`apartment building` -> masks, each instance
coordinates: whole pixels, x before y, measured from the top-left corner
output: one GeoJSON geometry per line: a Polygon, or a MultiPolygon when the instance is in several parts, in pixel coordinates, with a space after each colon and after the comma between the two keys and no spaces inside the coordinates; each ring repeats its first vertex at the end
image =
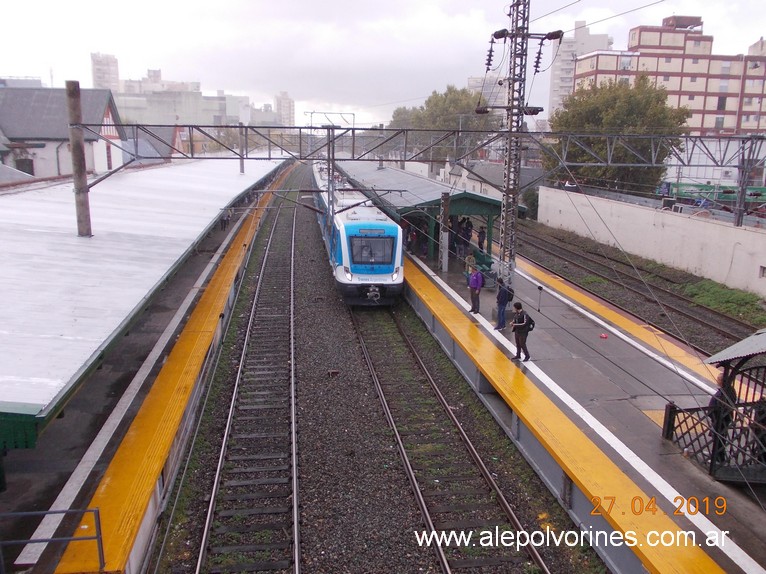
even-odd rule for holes
{"type": "Polygon", "coordinates": [[[295,126],[295,105],[294,101],[287,92],[282,91],[274,97],[275,104],[274,109],[278,115],[279,121],[283,126],[295,126]]]}
{"type": "Polygon", "coordinates": [[[656,85],[666,88],[668,105],[674,107],[687,107],[693,114],[687,122],[692,135],[707,136],[761,134],[766,132],[766,44],[762,38],[748,48],[748,54],[718,55],[713,53],[713,36],[704,34],[702,18],[695,16],[673,16],[663,19],[661,26],[639,26],[630,30],[627,51],[598,50],[577,57],[574,76],[575,87],[580,87],[610,82],[633,84],[638,74],[646,74],[656,85]]]}
{"type": "Polygon", "coordinates": [[[505,115],[505,106],[507,106],[507,89],[502,77],[496,74],[487,74],[486,76],[476,77],[469,77],[467,80],[467,89],[478,95],[481,95],[491,112],[499,114],[505,115]]]}
{"type": "Polygon", "coordinates": [[[107,89],[112,91],[113,93],[119,91],[119,68],[117,58],[113,55],[97,53],[91,53],[91,61],[93,85],[93,89],[107,89]]]}
{"type": "Polygon", "coordinates": [[[561,108],[563,100],[572,93],[574,88],[575,66],[578,57],[593,52],[603,50],[611,50],[613,45],[613,38],[606,34],[591,34],[584,21],[575,21],[574,36],[564,36],[560,43],[551,42],[551,61],[549,97],[547,112],[548,117],[556,110],[561,108]]]}

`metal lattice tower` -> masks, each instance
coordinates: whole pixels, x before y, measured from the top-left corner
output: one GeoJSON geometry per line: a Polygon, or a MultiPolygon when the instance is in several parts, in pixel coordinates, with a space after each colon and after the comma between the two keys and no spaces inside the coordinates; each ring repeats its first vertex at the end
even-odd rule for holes
{"type": "Polygon", "coordinates": [[[505,38],[509,39],[509,74],[507,80],[507,123],[506,152],[504,162],[504,185],[501,212],[501,228],[499,254],[500,260],[499,276],[507,277],[512,273],[515,267],[516,223],[521,167],[521,139],[518,135],[522,129],[525,101],[525,94],[530,0],[517,0],[512,3],[509,12],[511,30],[500,30],[494,34],[495,39],[505,38]]]}

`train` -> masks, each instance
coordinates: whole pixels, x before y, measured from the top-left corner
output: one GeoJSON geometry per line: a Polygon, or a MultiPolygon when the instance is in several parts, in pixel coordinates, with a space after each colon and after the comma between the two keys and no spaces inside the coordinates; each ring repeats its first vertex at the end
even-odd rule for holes
{"type": "Polygon", "coordinates": [[[392,305],[401,297],[404,288],[403,235],[401,226],[373,204],[371,200],[360,191],[349,188],[341,177],[329,183],[324,163],[314,162],[314,176],[320,191],[315,194],[315,202],[318,212],[318,219],[337,289],[346,305],[359,306],[392,305]],[[332,194],[332,210],[330,204],[332,194]]]}

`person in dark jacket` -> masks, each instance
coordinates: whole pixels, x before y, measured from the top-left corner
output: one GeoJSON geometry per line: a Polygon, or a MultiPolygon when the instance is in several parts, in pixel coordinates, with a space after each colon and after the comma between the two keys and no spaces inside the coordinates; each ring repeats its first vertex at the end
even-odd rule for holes
{"type": "Polygon", "coordinates": [[[506,327],[506,308],[508,304],[512,299],[514,295],[513,289],[509,286],[507,286],[502,278],[498,278],[497,281],[498,289],[496,298],[497,304],[497,324],[494,330],[504,330],[506,327]]]}
{"type": "Polygon", "coordinates": [[[732,422],[734,409],[737,399],[736,391],[731,384],[725,382],[723,373],[719,373],[716,379],[716,383],[719,387],[715,394],[711,397],[709,404],[710,434],[712,443],[711,450],[711,457],[716,465],[725,464],[728,439],[728,429],[732,422]]]}
{"type": "Polygon", "coordinates": [[[529,315],[523,309],[521,302],[516,302],[513,305],[515,311],[513,321],[512,331],[514,332],[515,338],[516,354],[515,359],[520,359],[523,350],[524,356],[523,361],[528,361],[530,357],[526,342],[529,329],[529,315]]]}

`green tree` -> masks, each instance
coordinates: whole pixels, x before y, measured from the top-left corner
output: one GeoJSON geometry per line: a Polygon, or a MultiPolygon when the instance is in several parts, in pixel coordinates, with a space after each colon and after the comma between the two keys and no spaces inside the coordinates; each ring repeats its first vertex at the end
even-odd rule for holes
{"type": "MultiPolygon", "coordinates": [[[[634,86],[619,82],[607,82],[600,85],[578,89],[563,102],[563,107],[555,111],[550,119],[551,132],[558,133],[615,135],[614,134],[681,136],[685,131],[684,124],[691,114],[687,108],[672,108],[667,105],[667,95],[664,88],[654,86],[646,75],[637,76],[634,86]]],[[[558,169],[560,179],[576,178],[580,183],[599,187],[646,192],[653,192],[665,175],[665,168],[631,167],[576,167],[563,171],[554,158],[545,157],[544,164],[547,170],[558,169]]],[[[633,153],[617,145],[613,152],[613,162],[618,163],[638,163],[633,153]]],[[[572,163],[586,163],[593,158],[584,150],[569,147],[568,157],[572,163]]],[[[634,139],[630,144],[644,157],[650,157],[650,140],[634,139]]],[[[599,153],[604,153],[606,149],[606,138],[586,138],[584,142],[599,153]]],[[[660,152],[659,161],[664,161],[670,151],[666,149],[660,152]]]]}
{"type": "Polygon", "coordinates": [[[390,128],[422,130],[408,136],[408,152],[412,153],[413,149],[425,149],[434,144],[433,148],[424,154],[424,159],[442,160],[464,154],[486,138],[488,134],[479,132],[496,131],[500,123],[499,117],[492,114],[476,114],[477,107],[485,104],[478,95],[466,88],[460,89],[448,84],[446,91],[442,93],[434,91],[420,107],[401,107],[394,110],[391,122],[386,127],[390,128]],[[450,140],[453,145],[438,145],[437,142],[446,130],[461,130],[459,149],[455,150],[454,141],[450,140]]]}

